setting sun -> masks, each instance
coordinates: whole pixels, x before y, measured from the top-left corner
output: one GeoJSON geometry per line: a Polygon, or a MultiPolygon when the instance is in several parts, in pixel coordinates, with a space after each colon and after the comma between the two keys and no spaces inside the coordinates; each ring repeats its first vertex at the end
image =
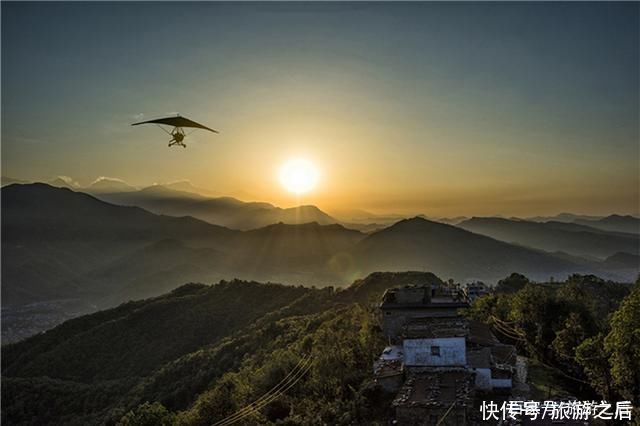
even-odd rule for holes
{"type": "Polygon", "coordinates": [[[319,174],[315,166],[307,160],[303,159],[293,159],[288,161],[281,167],[279,176],[281,184],[289,191],[298,194],[306,193],[313,189],[316,185],[318,180],[319,174]]]}

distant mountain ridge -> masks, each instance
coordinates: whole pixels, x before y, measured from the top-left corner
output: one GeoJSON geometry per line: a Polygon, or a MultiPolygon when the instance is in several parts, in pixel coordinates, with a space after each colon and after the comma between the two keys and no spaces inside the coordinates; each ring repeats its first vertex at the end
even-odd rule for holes
{"type": "MultiPolygon", "coordinates": [[[[134,185],[131,185],[123,180],[118,178],[100,177],[96,179],[88,185],[84,186],[67,176],[59,176],[47,182],[42,182],[57,187],[68,188],[92,194],[128,192],[136,191],[140,188],[134,185]]],[[[178,191],[187,192],[204,196],[213,195],[212,191],[192,185],[190,181],[186,180],[181,180],[160,184],[155,184],[141,188],[142,189],[157,187],[161,187],[178,191]]],[[[3,177],[3,183],[6,178],[7,182],[3,186],[12,183],[31,183],[28,181],[22,181],[3,177]]]]}
{"type": "Polygon", "coordinates": [[[221,234],[229,235],[234,232],[223,227],[205,223],[190,217],[180,218],[154,215],[138,207],[118,206],[101,201],[91,195],[62,188],[55,188],[46,184],[36,183],[23,185],[15,184],[2,188],[3,214],[3,242],[26,238],[35,239],[51,236],[68,241],[80,239],[105,239],[115,241],[145,240],[161,236],[199,239],[221,234]],[[163,232],[159,234],[156,227],[163,225],[163,232]]]}
{"type": "Polygon", "coordinates": [[[1,185],[4,186],[10,185],[16,183],[20,184],[24,184],[29,183],[28,181],[20,179],[18,179],[6,176],[1,176],[1,185]]]}
{"type": "Polygon", "coordinates": [[[629,215],[622,216],[614,214],[600,219],[594,220],[579,219],[575,221],[575,223],[593,227],[596,228],[607,231],[631,233],[636,234],[640,234],[640,218],[629,215]]]}
{"type": "Polygon", "coordinates": [[[158,186],[162,186],[166,188],[181,191],[187,192],[194,193],[205,196],[213,196],[214,192],[204,188],[194,186],[190,181],[186,180],[177,181],[161,184],[157,184],[158,186]]]}
{"type": "Polygon", "coordinates": [[[193,186],[189,181],[180,181],[163,184],[156,184],[139,189],[119,179],[114,178],[100,177],[87,187],[69,183],[69,179],[59,177],[49,182],[50,185],[61,188],[66,188],[91,194],[104,201],[119,205],[140,207],[154,213],[175,216],[191,216],[213,224],[241,230],[254,229],[277,223],[299,224],[311,222],[317,222],[321,224],[331,224],[340,222],[314,205],[303,205],[291,208],[281,208],[265,202],[244,202],[232,197],[211,197],[211,191],[193,186]]]}
{"type": "Polygon", "coordinates": [[[485,218],[475,217],[457,224],[461,228],[503,241],[552,252],[560,251],[579,256],[595,257],[603,259],[616,253],[621,252],[636,254],[640,251],[640,239],[639,235],[607,232],[599,229],[574,223],[552,222],[539,222],[494,218],[485,218]]]}
{"type": "Polygon", "coordinates": [[[291,208],[281,208],[265,202],[244,202],[231,197],[210,198],[199,194],[174,189],[161,185],[156,185],[135,191],[96,194],[97,197],[105,201],[121,205],[131,205],[141,207],[154,213],[176,216],[192,216],[210,223],[241,230],[255,229],[276,223],[299,224],[314,222],[325,225],[339,222],[313,205],[305,205],[291,208]]]}
{"type": "Polygon", "coordinates": [[[458,227],[416,217],[412,219],[403,220],[389,227],[368,236],[358,243],[352,252],[358,269],[364,274],[378,270],[394,271],[409,270],[429,270],[440,276],[453,278],[461,281],[478,279],[490,282],[505,276],[514,271],[520,271],[538,280],[547,279],[551,276],[563,277],[573,272],[599,271],[597,264],[579,263],[542,251],[514,245],[485,236],[473,233],[458,227]]]}
{"type": "Polygon", "coordinates": [[[603,218],[603,216],[590,215],[576,214],[565,212],[552,216],[537,216],[524,218],[524,220],[538,222],[545,222],[552,221],[569,223],[580,219],[589,220],[597,220],[603,218]]]}
{"type": "MultiPolygon", "coordinates": [[[[418,218],[402,220],[386,228],[367,234],[336,224],[325,225],[317,222],[298,224],[275,223],[253,230],[241,231],[211,224],[195,218],[157,215],[141,208],[111,204],[90,195],[44,184],[14,184],[2,188],[2,307],[65,299],[79,300],[104,308],[130,299],[148,297],[170,290],[187,281],[210,282],[234,278],[322,286],[328,285],[339,286],[374,271],[430,270],[441,276],[461,281],[479,279],[490,283],[517,270],[539,281],[553,276],[559,279],[571,273],[591,273],[615,280],[632,281],[638,270],[628,267],[634,258],[622,255],[600,262],[514,245],[453,226],[418,218]]],[[[246,204],[232,199],[214,199],[232,209],[246,204]]],[[[192,196],[179,194],[189,203],[194,201],[192,196]]],[[[145,192],[154,193],[165,189],[155,187],[145,192]]],[[[9,323],[3,320],[3,330],[9,323]]]]}
{"type": "MultiPolygon", "coordinates": [[[[274,224],[254,231],[242,232],[215,225],[190,217],[159,216],[137,207],[128,207],[106,203],[90,195],[43,184],[15,185],[2,188],[3,216],[3,260],[12,259],[3,263],[3,303],[27,302],[31,299],[28,282],[13,286],[21,274],[32,274],[27,265],[46,263],[51,270],[48,278],[34,280],[35,287],[57,289],[51,293],[62,297],[75,295],[76,290],[60,293],[57,285],[68,285],[88,291],[95,273],[84,276],[96,268],[103,269],[115,259],[125,258],[134,264],[138,259],[143,265],[149,255],[149,248],[164,240],[164,249],[174,253],[162,262],[157,262],[145,272],[153,273],[175,267],[181,263],[194,270],[209,273],[200,275],[200,279],[215,280],[241,275],[272,279],[265,271],[287,261],[313,261],[315,268],[307,272],[304,266],[289,263],[284,273],[278,272],[277,276],[285,280],[302,272],[307,275],[318,271],[322,263],[339,251],[346,250],[365,235],[357,231],[347,229],[340,225],[322,225],[316,222],[298,225],[274,224]],[[216,258],[185,258],[184,253],[198,248],[214,249],[223,254],[216,258]],[[258,258],[264,260],[261,267],[247,268],[258,258]],[[12,293],[19,292],[24,298],[12,293]]],[[[320,283],[319,279],[310,278],[310,282],[320,283]]],[[[133,278],[146,269],[140,268],[133,278]]],[[[235,204],[234,199],[223,203],[235,204]]],[[[110,275],[103,271],[102,276],[110,275]]]]}
{"type": "Polygon", "coordinates": [[[562,213],[555,216],[538,216],[525,219],[526,220],[536,222],[557,222],[572,223],[587,226],[605,231],[640,234],[640,217],[631,215],[622,215],[614,214],[606,216],[580,215],[569,213],[562,213]]]}
{"type": "MultiPolygon", "coordinates": [[[[182,265],[200,272],[205,271],[214,279],[237,276],[248,279],[277,279],[284,282],[299,281],[302,276],[310,283],[334,282],[377,270],[419,270],[426,268],[444,276],[460,279],[474,278],[491,279],[504,276],[515,270],[546,278],[550,275],[583,271],[585,263],[578,264],[543,251],[524,248],[473,233],[461,228],[419,218],[408,219],[367,235],[336,224],[324,225],[315,221],[299,225],[281,223],[243,232],[214,225],[189,217],[158,216],[137,207],[127,207],[105,203],[89,195],[42,184],[11,185],[2,189],[3,213],[3,258],[23,258],[40,263],[45,262],[65,277],[64,282],[75,282],[86,291],[88,287],[78,282],[82,276],[119,258],[138,259],[143,265],[153,244],[166,239],[165,251],[174,253],[163,262],[153,262],[147,273],[154,273],[182,265]],[[186,257],[184,253],[198,248],[214,249],[220,254],[214,258],[195,260],[199,256],[186,257]],[[83,259],[73,265],[73,258],[83,259]]],[[[12,289],[11,271],[26,273],[19,265],[29,265],[28,261],[3,262],[6,284],[3,288],[3,295],[12,289]]],[[[246,203],[231,199],[204,199],[205,202],[221,203],[232,210],[238,205],[246,207],[246,203]]],[[[633,237],[593,234],[591,237],[634,243],[633,237]]],[[[182,197],[189,203],[195,200],[189,193],[169,190],[175,199],[182,197]]],[[[137,192],[150,193],[165,192],[160,186],[137,192]]],[[[597,273],[597,263],[588,264],[597,273]]],[[[260,203],[254,203],[254,208],[261,209],[260,203]]],[[[619,249],[608,255],[627,250],[619,249]]],[[[18,287],[24,291],[29,285],[18,287]]],[[[135,277],[146,269],[142,267],[135,277]]],[[[13,298],[7,295],[5,303],[13,298]]],[[[521,227],[523,222],[513,222],[521,227]]]]}
{"type": "Polygon", "coordinates": [[[125,192],[132,191],[136,190],[136,188],[123,181],[119,179],[105,177],[101,177],[97,179],[87,187],[82,189],[90,193],[95,194],[104,193],[125,192]]]}
{"type": "Polygon", "coordinates": [[[2,271],[3,279],[2,292],[3,304],[27,303],[54,298],[77,297],[86,297],[96,290],[94,281],[84,276],[92,270],[120,257],[128,255],[157,240],[170,238],[188,242],[195,246],[219,247],[227,243],[235,235],[235,231],[203,222],[189,217],[181,218],[154,215],[140,208],[110,205],[86,194],[42,184],[15,185],[2,188],[2,271]]]}

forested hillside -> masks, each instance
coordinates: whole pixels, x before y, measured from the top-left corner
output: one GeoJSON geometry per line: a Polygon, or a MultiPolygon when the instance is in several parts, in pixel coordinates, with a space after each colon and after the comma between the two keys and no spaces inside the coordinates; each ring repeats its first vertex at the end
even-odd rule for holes
{"type": "Polygon", "coordinates": [[[519,351],[556,370],[565,382],[565,387],[573,390],[574,396],[601,398],[612,401],[631,400],[636,408],[640,403],[640,337],[638,325],[640,321],[640,277],[633,286],[606,281],[594,276],[573,275],[563,283],[532,283],[523,275],[513,274],[498,283],[495,293],[479,299],[468,312],[469,316],[493,325],[500,338],[516,345],[519,351]]]}
{"type": "Polygon", "coordinates": [[[311,294],[311,290],[299,287],[233,281],[221,283],[212,287],[199,284],[187,284],[166,295],[144,301],[126,303],[114,309],[71,320],[54,329],[16,345],[9,345],[3,351],[3,373],[7,375],[32,376],[48,375],[59,379],[86,382],[144,375],[168,361],[206,345],[214,343],[267,314],[295,303],[311,294]]]}
{"type": "MultiPolygon", "coordinates": [[[[234,419],[250,424],[383,424],[389,417],[389,399],[371,381],[371,365],[385,344],[371,302],[377,300],[386,288],[406,284],[439,283],[441,279],[430,273],[408,272],[404,273],[374,273],[341,291],[235,281],[209,286],[191,283],[159,298],[127,303],[116,308],[72,320],[50,331],[20,343],[3,347],[2,421],[8,424],[36,424],[209,425],[240,412],[234,419]],[[254,410],[241,409],[258,400],[254,410]]],[[[496,293],[480,298],[467,314],[490,324],[502,341],[515,343],[520,353],[531,357],[560,372],[562,386],[583,397],[638,400],[640,360],[637,331],[640,281],[633,286],[604,281],[596,277],[575,275],[563,283],[533,283],[523,275],[513,274],[499,282],[496,293]]]]}
{"type": "MultiPolygon", "coordinates": [[[[320,289],[234,281],[210,286],[189,284],[161,297],[124,304],[116,308],[68,321],[52,330],[19,343],[3,347],[2,419],[13,424],[69,423],[74,424],[116,423],[131,410],[160,410],[179,424],[210,424],[213,419],[221,418],[257,398],[281,380],[302,360],[308,369],[302,378],[280,398],[265,406],[253,420],[263,422],[289,416],[291,421],[310,421],[320,414],[329,423],[345,423],[350,418],[363,420],[378,415],[380,409],[366,385],[372,363],[384,344],[371,312],[330,288],[320,289]],[[145,407],[147,401],[158,404],[145,407]]],[[[396,278],[409,282],[428,282],[434,275],[426,273],[411,273],[404,277],[400,274],[376,274],[358,283],[358,295],[368,300],[368,291],[378,293],[383,285],[393,285],[396,278]]]]}

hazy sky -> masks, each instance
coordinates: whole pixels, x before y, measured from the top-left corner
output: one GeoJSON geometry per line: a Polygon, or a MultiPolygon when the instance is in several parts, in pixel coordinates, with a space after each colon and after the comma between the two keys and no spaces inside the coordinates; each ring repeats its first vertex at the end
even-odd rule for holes
{"type": "Polygon", "coordinates": [[[494,3],[476,4],[454,3],[322,3],[2,3],[2,175],[26,179],[51,179],[57,175],[69,175],[86,185],[98,176],[117,177],[136,185],[185,179],[219,193],[286,206],[310,202],[326,209],[361,208],[379,212],[424,213],[431,215],[532,215],[571,211],[583,213],[637,213],[640,208],[639,65],[640,3],[494,3]],[[139,117],[151,118],[176,111],[221,131],[220,135],[197,132],[187,139],[188,149],[167,147],[167,136],[154,126],[129,126],[139,117]],[[287,159],[301,156],[316,164],[321,174],[318,187],[298,200],[278,184],[277,170],[287,159]]]}

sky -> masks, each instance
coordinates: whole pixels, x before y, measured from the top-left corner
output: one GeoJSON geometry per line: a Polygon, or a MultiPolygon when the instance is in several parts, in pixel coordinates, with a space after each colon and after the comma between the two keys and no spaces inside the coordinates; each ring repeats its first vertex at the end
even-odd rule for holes
{"type": "Polygon", "coordinates": [[[436,216],[479,215],[529,216],[567,211],[586,214],[638,214],[640,209],[640,32],[640,3],[173,3],[169,2],[63,3],[2,2],[2,175],[25,180],[48,180],[63,174],[87,185],[99,176],[116,177],[138,186],[186,179],[217,194],[281,205],[314,204],[328,211],[363,209],[377,213],[424,214],[436,216]],[[129,126],[133,122],[177,112],[222,132],[218,135],[198,131],[187,138],[188,148],[167,148],[168,136],[155,126],[129,126]],[[300,196],[289,192],[278,182],[278,169],[291,158],[302,158],[314,164],[319,174],[316,188],[300,196]]]}

